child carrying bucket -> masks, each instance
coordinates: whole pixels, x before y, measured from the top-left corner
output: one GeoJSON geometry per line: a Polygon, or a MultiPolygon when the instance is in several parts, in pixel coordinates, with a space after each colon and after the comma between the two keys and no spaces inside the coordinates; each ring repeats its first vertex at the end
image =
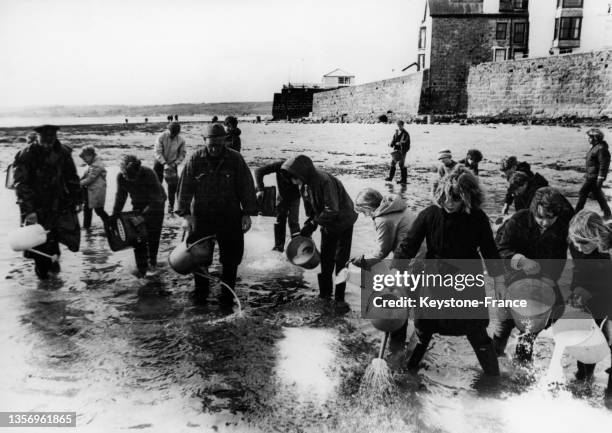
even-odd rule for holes
{"type": "MultiPolygon", "coordinates": [[[[496,238],[499,254],[504,261],[506,286],[510,287],[514,282],[527,278],[539,278],[547,285],[552,286],[555,293],[554,307],[548,318],[554,320],[562,315],[564,304],[557,282],[560,277],[566,262],[567,254],[567,237],[569,222],[573,214],[573,209],[565,197],[557,189],[545,187],[537,190],[529,208],[518,211],[498,230],[496,238]]],[[[501,309],[499,322],[494,335],[494,344],[498,355],[502,355],[515,323],[513,319],[508,317],[508,311],[501,309]]],[[[516,348],[516,357],[522,361],[532,360],[533,344],[541,328],[532,333],[526,329],[519,337],[519,343],[516,348]]],[[[544,327],[551,324],[545,322],[544,327]]],[[[500,294],[505,297],[506,293],[500,294]]]]}
{"type": "MultiPolygon", "coordinates": [[[[610,253],[612,246],[612,228],[604,222],[601,216],[595,212],[581,209],[570,222],[568,239],[570,243],[570,252],[573,259],[573,272],[570,301],[575,307],[586,307],[602,330],[609,344],[612,340],[612,323],[606,318],[612,318],[612,291],[609,284],[612,280],[612,265],[610,253]]],[[[577,380],[589,380],[593,375],[595,364],[588,364],[577,362],[578,370],[575,375],[577,380]]],[[[612,367],[606,370],[609,376],[605,397],[608,405],[612,405],[612,367]]]]}

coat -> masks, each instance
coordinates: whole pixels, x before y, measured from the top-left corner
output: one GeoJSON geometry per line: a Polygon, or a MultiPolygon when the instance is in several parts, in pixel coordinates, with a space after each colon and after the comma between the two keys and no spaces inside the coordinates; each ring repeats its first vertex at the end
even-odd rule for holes
{"type": "Polygon", "coordinates": [[[321,226],[326,230],[333,233],[340,233],[353,226],[358,216],[354,209],[354,204],[341,182],[331,174],[315,168],[310,158],[304,155],[299,155],[284,162],[281,168],[304,183],[303,198],[310,204],[305,206],[308,219],[321,226]]]}
{"type": "Polygon", "coordinates": [[[86,190],[88,201],[88,207],[92,209],[99,208],[104,208],[106,195],[106,169],[100,157],[96,156],[82,177],[80,183],[81,187],[86,188],[86,190]]]}
{"type": "Polygon", "coordinates": [[[257,204],[253,179],[251,172],[241,154],[226,147],[220,156],[214,158],[209,155],[208,149],[204,147],[193,154],[186,163],[180,176],[178,196],[179,200],[177,214],[181,216],[193,214],[196,218],[222,218],[227,217],[232,219],[244,215],[253,215],[257,213],[257,204]]]}
{"type": "Polygon", "coordinates": [[[240,134],[241,136],[241,131],[239,128],[235,128],[227,133],[226,138],[226,146],[231,149],[237,152],[241,152],[241,141],[240,134]]]}
{"type": "Polygon", "coordinates": [[[513,199],[516,212],[523,209],[528,209],[536,191],[540,188],[545,187],[549,185],[547,180],[542,176],[538,172],[531,177],[527,181],[527,188],[523,193],[519,194],[513,194],[513,199]]]}
{"type": "Polygon", "coordinates": [[[122,211],[129,194],[133,209],[142,213],[145,218],[150,217],[154,219],[164,214],[164,205],[166,198],[165,192],[159,181],[158,177],[151,168],[142,166],[134,180],[128,180],[119,172],[117,176],[117,188],[113,210],[113,214],[117,214],[122,211]]]}
{"type": "Polygon", "coordinates": [[[581,287],[590,293],[591,297],[586,303],[587,307],[593,315],[595,319],[612,318],[612,289],[609,282],[612,281],[612,263],[609,253],[602,253],[597,249],[588,255],[578,251],[571,242],[569,248],[573,262],[573,271],[570,287],[572,291],[577,287],[581,287]]]}
{"type": "Polygon", "coordinates": [[[610,164],[611,155],[608,149],[608,145],[606,141],[602,141],[592,146],[586,154],[586,179],[597,179],[597,177],[601,177],[605,179],[607,176],[610,164]]]}
{"type": "Polygon", "coordinates": [[[469,169],[477,176],[478,176],[479,172],[479,163],[477,162],[468,163],[467,158],[465,158],[458,161],[459,164],[463,165],[469,169]]]}
{"type": "Polygon", "coordinates": [[[383,198],[381,204],[375,211],[373,215],[373,220],[376,231],[378,248],[374,253],[365,257],[368,259],[383,259],[396,249],[399,244],[400,240],[404,238],[412,226],[416,218],[416,214],[409,210],[404,200],[398,195],[392,194],[383,198]]]}
{"type": "Polygon", "coordinates": [[[402,154],[406,154],[410,149],[410,137],[408,133],[405,129],[397,129],[394,134],[390,146],[394,151],[398,151],[402,153],[402,154]]]}
{"type": "MultiPolygon", "coordinates": [[[[531,177],[535,174],[531,171],[530,167],[531,168],[530,164],[526,162],[518,162],[517,166],[515,171],[519,171],[524,173],[528,176],[531,177]]],[[[508,187],[505,198],[505,203],[509,206],[513,203],[514,197],[512,193],[508,187]]],[[[510,180],[508,177],[508,181],[510,180]]]]}
{"type": "MultiPolygon", "coordinates": [[[[503,266],[499,257],[487,215],[481,209],[475,209],[469,214],[464,212],[450,213],[438,206],[432,205],[420,212],[412,226],[395,251],[395,259],[410,259],[415,258],[424,240],[428,249],[425,258],[425,272],[429,275],[469,274],[474,275],[482,274],[483,270],[482,258],[489,274],[494,277],[503,274],[503,266]]],[[[444,312],[419,308],[415,311],[416,327],[447,335],[467,335],[475,329],[486,328],[489,322],[487,308],[483,306],[471,309],[469,313],[470,319],[457,309],[444,312]]],[[[457,297],[468,299],[484,300],[486,294],[484,286],[474,285],[459,292],[452,287],[424,286],[419,289],[420,296],[446,300],[457,297]]]]}
{"type": "Polygon", "coordinates": [[[278,202],[289,202],[295,200],[299,200],[300,196],[300,192],[298,186],[291,183],[290,179],[282,173],[281,167],[285,160],[279,160],[260,167],[255,170],[255,182],[258,191],[263,191],[264,187],[263,177],[272,173],[276,173],[276,178],[278,193],[278,202]]]}
{"type": "Polygon", "coordinates": [[[170,138],[170,132],[165,130],[158,138],[155,147],[155,158],[158,163],[163,164],[173,164],[177,166],[181,164],[185,158],[186,154],[186,144],[184,138],[179,134],[174,139],[170,138]]]}

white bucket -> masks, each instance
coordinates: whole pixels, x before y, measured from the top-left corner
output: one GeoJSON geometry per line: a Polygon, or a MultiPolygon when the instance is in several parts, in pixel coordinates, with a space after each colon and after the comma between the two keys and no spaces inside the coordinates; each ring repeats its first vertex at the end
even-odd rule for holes
{"type": "Polygon", "coordinates": [[[594,364],[604,359],[610,352],[607,341],[603,333],[589,313],[577,310],[570,310],[559,319],[555,323],[552,328],[553,334],[556,344],[560,344],[566,347],[567,354],[573,357],[578,361],[589,364],[594,364]]]}
{"type": "Polygon", "coordinates": [[[10,248],[14,251],[23,251],[34,248],[47,242],[47,232],[39,223],[18,228],[8,233],[8,241],[10,248]]]}

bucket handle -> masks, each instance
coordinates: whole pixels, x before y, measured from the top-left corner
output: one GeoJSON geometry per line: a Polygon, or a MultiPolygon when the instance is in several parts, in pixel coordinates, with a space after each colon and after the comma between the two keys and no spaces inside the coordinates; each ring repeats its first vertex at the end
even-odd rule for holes
{"type": "MultiPolygon", "coordinates": [[[[186,247],[187,251],[191,249],[194,246],[203,241],[216,238],[215,237],[215,235],[213,234],[200,239],[188,246],[186,247]]],[[[181,242],[185,241],[186,235],[187,235],[187,231],[185,228],[182,233],[181,240],[181,242]]]]}

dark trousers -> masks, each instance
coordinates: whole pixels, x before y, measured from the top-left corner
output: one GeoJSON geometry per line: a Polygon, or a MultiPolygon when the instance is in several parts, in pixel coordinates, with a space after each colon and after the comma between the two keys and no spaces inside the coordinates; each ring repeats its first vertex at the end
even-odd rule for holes
{"type": "MultiPolygon", "coordinates": [[[[174,209],[175,201],[178,185],[178,181],[171,181],[169,182],[166,178],[167,187],[167,191],[169,207],[170,209],[174,209]]],[[[153,169],[155,172],[161,184],[163,185],[164,178],[163,174],[164,170],[164,165],[155,160],[153,169]]]]}
{"type": "Polygon", "coordinates": [[[286,227],[289,226],[290,234],[296,233],[300,231],[299,218],[299,206],[300,200],[298,196],[296,199],[287,200],[282,198],[277,205],[276,214],[276,220],[274,224],[275,247],[284,248],[286,233],[286,227]]]}
{"type": "MultiPolygon", "coordinates": [[[[492,342],[486,331],[486,327],[475,327],[465,334],[470,343],[485,374],[495,376],[499,375],[499,366],[497,358],[494,351],[492,342]]],[[[416,327],[416,334],[418,338],[418,343],[412,353],[408,363],[408,368],[412,369],[416,369],[421,361],[427,350],[428,346],[435,331],[432,329],[427,329],[416,327]]]]}
{"type": "Polygon", "coordinates": [[[402,180],[406,180],[407,176],[407,168],[405,167],[405,163],[406,153],[402,153],[400,157],[391,157],[389,176],[388,176],[391,180],[394,178],[396,170],[396,164],[399,165],[402,180]]]}
{"type": "MultiPolygon", "coordinates": [[[[36,275],[41,279],[47,279],[49,271],[58,272],[59,270],[59,262],[52,262],[52,260],[38,254],[26,251],[23,256],[34,259],[36,275]]],[[[57,255],[59,259],[60,254],[59,243],[53,230],[48,233],[48,238],[47,242],[34,248],[36,250],[51,255],[57,255]]]]}
{"type": "Polygon", "coordinates": [[[153,266],[157,265],[157,257],[163,221],[164,213],[159,213],[145,216],[145,223],[147,236],[134,245],[134,254],[137,267],[139,271],[146,272],[149,264],[153,266]]]}
{"type": "MultiPolygon", "coordinates": [[[[353,225],[340,232],[330,232],[323,227],[321,230],[321,248],[320,255],[321,273],[319,279],[319,285],[320,297],[325,298],[330,298],[333,290],[333,281],[334,269],[336,270],[336,274],[345,267],[350,257],[350,253],[352,242],[353,225]]],[[[335,300],[344,302],[346,283],[341,283],[336,286],[335,291],[335,300]]]]}
{"type": "Polygon", "coordinates": [[[592,193],[594,199],[599,203],[600,207],[603,211],[604,217],[611,217],[611,211],[604,194],[601,188],[597,186],[597,178],[587,178],[579,191],[579,198],[576,207],[576,212],[578,212],[584,208],[587,199],[590,193],[592,193]]]}
{"type": "Polygon", "coordinates": [[[94,211],[100,218],[103,222],[108,216],[103,207],[98,207],[93,209],[89,207],[88,202],[88,197],[87,190],[85,190],[83,195],[84,199],[83,208],[83,228],[90,228],[92,220],[92,215],[94,211]]]}
{"type": "MultiPolygon", "coordinates": [[[[241,225],[241,215],[228,215],[223,216],[212,216],[200,217],[196,216],[195,230],[190,236],[189,240],[194,241],[210,235],[214,235],[219,248],[219,260],[222,265],[222,273],[221,280],[230,287],[234,289],[237,277],[237,269],[242,260],[244,249],[244,235],[241,225]]],[[[196,291],[203,295],[207,295],[209,290],[209,280],[206,278],[194,273],[194,280],[196,291]]],[[[233,296],[224,286],[222,289],[222,297],[231,299],[233,296]]]]}

